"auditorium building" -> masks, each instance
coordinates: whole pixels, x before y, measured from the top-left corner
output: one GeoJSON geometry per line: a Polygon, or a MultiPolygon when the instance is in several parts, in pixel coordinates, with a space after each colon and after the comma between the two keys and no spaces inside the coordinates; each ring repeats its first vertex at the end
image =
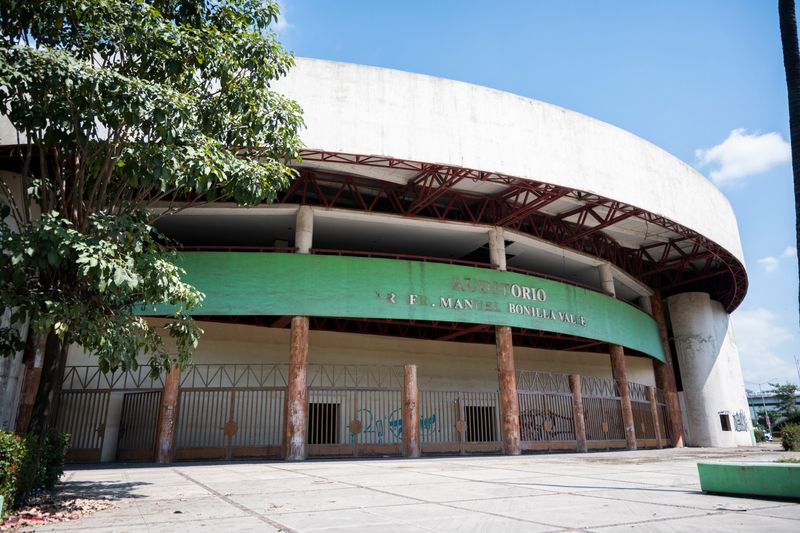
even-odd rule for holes
{"type": "Polygon", "coordinates": [[[273,203],[247,209],[217,202],[160,218],[157,227],[179,245],[179,260],[189,280],[207,296],[195,317],[205,331],[190,367],[151,381],[145,370],[102,375],[92,357],[74,346],[67,366],[58,425],[73,435],[71,458],[82,461],[174,460],[267,457],[294,460],[323,456],[365,456],[613,450],[678,446],[749,446],[752,428],[730,316],[746,295],[747,279],[735,215],[723,194],[690,166],[648,142],[618,128],[567,109],[485,87],[395,70],[302,58],[276,89],[299,102],[306,121],[297,178],[273,203]]]}

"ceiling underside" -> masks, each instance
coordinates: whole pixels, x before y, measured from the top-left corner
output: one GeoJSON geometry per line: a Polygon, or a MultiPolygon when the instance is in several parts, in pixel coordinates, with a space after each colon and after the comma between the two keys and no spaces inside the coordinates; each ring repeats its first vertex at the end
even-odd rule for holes
{"type": "Polygon", "coordinates": [[[657,214],[594,194],[527,179],[458,167],[394,159],[386,157],[325,152],[308,149],[303,151],[298,177],[287,191],[279,195],[278,203],[315,205],[377,213],[389,213],[406,217],[454,221],[505,227],[612,263],[650,287],[661,291],[665,295],[693,291],[708,292],[730,312],[740,304],[747,290],[747,275],[740,261],[716,243],[684,226],[657,214]]]}

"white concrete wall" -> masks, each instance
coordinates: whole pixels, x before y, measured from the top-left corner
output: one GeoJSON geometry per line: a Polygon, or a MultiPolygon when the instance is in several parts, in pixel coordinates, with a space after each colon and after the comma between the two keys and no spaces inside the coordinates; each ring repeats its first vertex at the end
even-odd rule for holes
{"type": "Polygon", "coordinates": [[[725,196],[696,170],[665,151],[625,131],[592,118],[552,105],[496,90],[455,81],[375,67],[301,58],[286,78],[275,83],[276,89],[297,100],[303,109],[307,129],[300,135],[306,147],[328,151],[375,155],[473,168],[551,183],[591,192],[657,213],[682,224],[715,241],[744,262],[734,213],[725,196]]]}
{"type": "Polygon", "coordinates": [[[694,446],[726,447],[751,444],[751,424],[737,348],[733,336],[729,316],[718,302],[712,301],[707,293],[684,293],[667,298],[683,386],[683,397],[687,430],[687,444],[694,446]],[[729,415],[731,431],[723,431],[719,415],[729,415]],[[745,431],[736,431],[734,416],[744,417],[745,431]]]}
{"type": "MultiPolygon", "coordinates": [[[[489,390],[497,387],[496,357],[494,345],[428,341],[390,337],[318,331],[310,331],[309,362],[322,364],[383,365],[418,364],[419,387],[443,390],[489,390]]],[[[232,364],[288,363],[289,358],[289,330],[205,322],[200,325],[205,331],[194,357],[195,363],[232,364]]],[[[606,354],[562,352],[515,347],[516,369],[560,373],[575,373],[611,379],[610,357],[606,354]]],[[[628,356],[626,360],[630,380],[648,385],[655,385],[650,358],[628,356]]],[[[69,365],[96,365],[96,359],[77,348],[70,351],[69,365]]],[[[155,324],[160,319],[152,319],[155,324]]]]}

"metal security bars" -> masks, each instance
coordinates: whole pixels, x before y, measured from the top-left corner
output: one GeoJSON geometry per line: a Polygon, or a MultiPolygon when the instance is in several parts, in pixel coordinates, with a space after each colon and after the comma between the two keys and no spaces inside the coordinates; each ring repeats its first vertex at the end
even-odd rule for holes
{"type": "Polygon", "coordinates": [[[180,390],[179,409],[175,440],[176,459],[218,459],[225,458],[278,456],[280,451],[284,403],[284,389],[271,388],[249,389],[192,389],[180,390]]]}
{"type": "Polygon", "coordinates": [[[655,428],[655,424],[652,416],[651,405],[647,392],[648,387],[642,384],[629,382],[629,389],[635,429],[637,440],[645,440],[654,442],[641,443],[647,445],[654,446],[656,437],[655,428]]]}
{"type": "Polygon", "coordinates": [[[309,402],[307,436],[309,456],[345,455],[364,456],[375,455],[399,455],[402,441],[402,390],[326,388],[315,388],[309,390],[309,402]]]}
{"type": "MultiPolygon", "coordinates": [[[[240,457],[279,457],[284,436],[285,394],[288,371],[287,364],[198,364],[183,370],[177,408],[174,454],[175,459],[230,459],[240,457]]],[[[308,456],[348,456],[399,455],[403,449],[403,367],[395,366],[341,365],[308,365],[308,407],[306,419],[307,451],[308,456]]],[[[120,424],[116,447],[116,460],[154,460],[162,390],[161,381],[150,379],[142,370],[103,374],[95,367],[68,367],[57,424],[60,430],[73,434],[70,461],[100,461],[106,426],[120,424]]],[[[517,372],[520,438],[522,451],[578,450],[580,437],[575,414],[575,398],[571,389],[580,382],[584,417],[585,442],[589,449],[625,448],[621,398],[614,380],[530,371],[517,372]]],[[[418,401],[419,447],[423,453],[500,452],[503,448],[499,391],[419,390],[418,401]]],[[[669,422],[664,392],[635,382],[629,384],[638,447],[660,446],[669,444],[669,422]]]]}
{"type": "Polygon", "coordinates": [[[100,461],[104,441],[106,418],[109,401],[109,391],[76,392],[70,391],[62,391],[59,410],[56,423],[56,430],[70,434],[70,442],[66,460],[73,462],[95,462],[100,461]]]}
{"type": "Polygon", "coordinates": [[[308,391],[307,443],[309,456],[341,456],[400,455],[402,438],[402,402],[403,366],[361,365],[335,365],[309,365],[307,379],[308,391]]]}
{"type": "Polygon", "coordinates": [[[622,413],[621,399],[617,385],[614,380],[583,376],[581,383],[588,448],[595,448],[605,449],[625,447],[625,434],[622,413]]]}
{"type": "Polygon", "coordinates": [[[485,451],[493,452],[502,451],[500,421],[499,395],[497,391],[482,392],[452,391],[428,391],[419,391],[420,440],[423,453],[461,453],[485,451]]]}
{"type": "Polygon", "coordinates": [[[523,450],[574,450],[576,446],[576,439],[573,398],[567,375],[527,371],[519,371],[517,377],[521,445],[523,450]]]}
{"type": "Polygon", "coordinates": [[[657,389],[655,391],[655,397],[657,408],[657,412],[659,419],[659,428],[662,441],[665,445],[670,442],[672,437],[670,429],[670,424],[664,391],[657,389]]]}
{"type": "Polygon", "coordinates": [[[152,391],[133,392],[124,394],[119,429],[116,459],[119,461],[154,461],[155,454],[158,416],[162,392],[158,390],[152,391]]]}

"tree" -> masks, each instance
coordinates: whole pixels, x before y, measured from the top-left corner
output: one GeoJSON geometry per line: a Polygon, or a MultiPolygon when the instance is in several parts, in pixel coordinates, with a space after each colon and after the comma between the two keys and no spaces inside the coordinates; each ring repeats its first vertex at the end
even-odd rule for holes
{"type": "MultiPolygon", "coordinates": [[[[791,146],[796,218],[795,222],[796,244],[800,250],[800,51],[798,45],[797,29],[794,0],[779,0],[778,6],[780,31],[787,85],[789,112],[791,146]]],[[[800,302],[800,292],[797,300],[800,302]]]]}
{"type": "Polygon", "coordinates": [[[772,389],[767,392],[778,400],[777,410],[780,416],[790,417],[798,413],[797,402],[798,386],[788,382],[784,384],[770,383],[772,389]]]}
{"type": "Polygon", "coordinates": [[[153,220],[197,203],[224,200],[247,206],[271,200],[295,173],[286,163],[299,152],[298,129],[303,125],[298,105],[271,90],[270,83],[287,72],[294,62],[268,27],[277,20],[278,8],[273,0],[91,0],[0,0],[0,106],[26,141],[16,152],[21,183],[3,181],[0,191],[2,253],[0,257],[0,301],[13,326],[0,329],[0,350],[5,356],[22,347],[18,326],[27,322],[31,330],[47,336],[42,377],[31,429],[43,435],[55,410],[69,342],[78,344],[96,355],[102,371],[137,368],[137,356],[144,354],[153,373],[188,362],[202,332],[187,314],[201,303],[203,295],[184,281],[164,238],[152,227],[153,220]],[[177,309],[163,329],[151,325],[135,313],[142,308],[165,304],[177,309]],[[165,346],[166,336],[176,346],[174,353],[165,346]]]}

